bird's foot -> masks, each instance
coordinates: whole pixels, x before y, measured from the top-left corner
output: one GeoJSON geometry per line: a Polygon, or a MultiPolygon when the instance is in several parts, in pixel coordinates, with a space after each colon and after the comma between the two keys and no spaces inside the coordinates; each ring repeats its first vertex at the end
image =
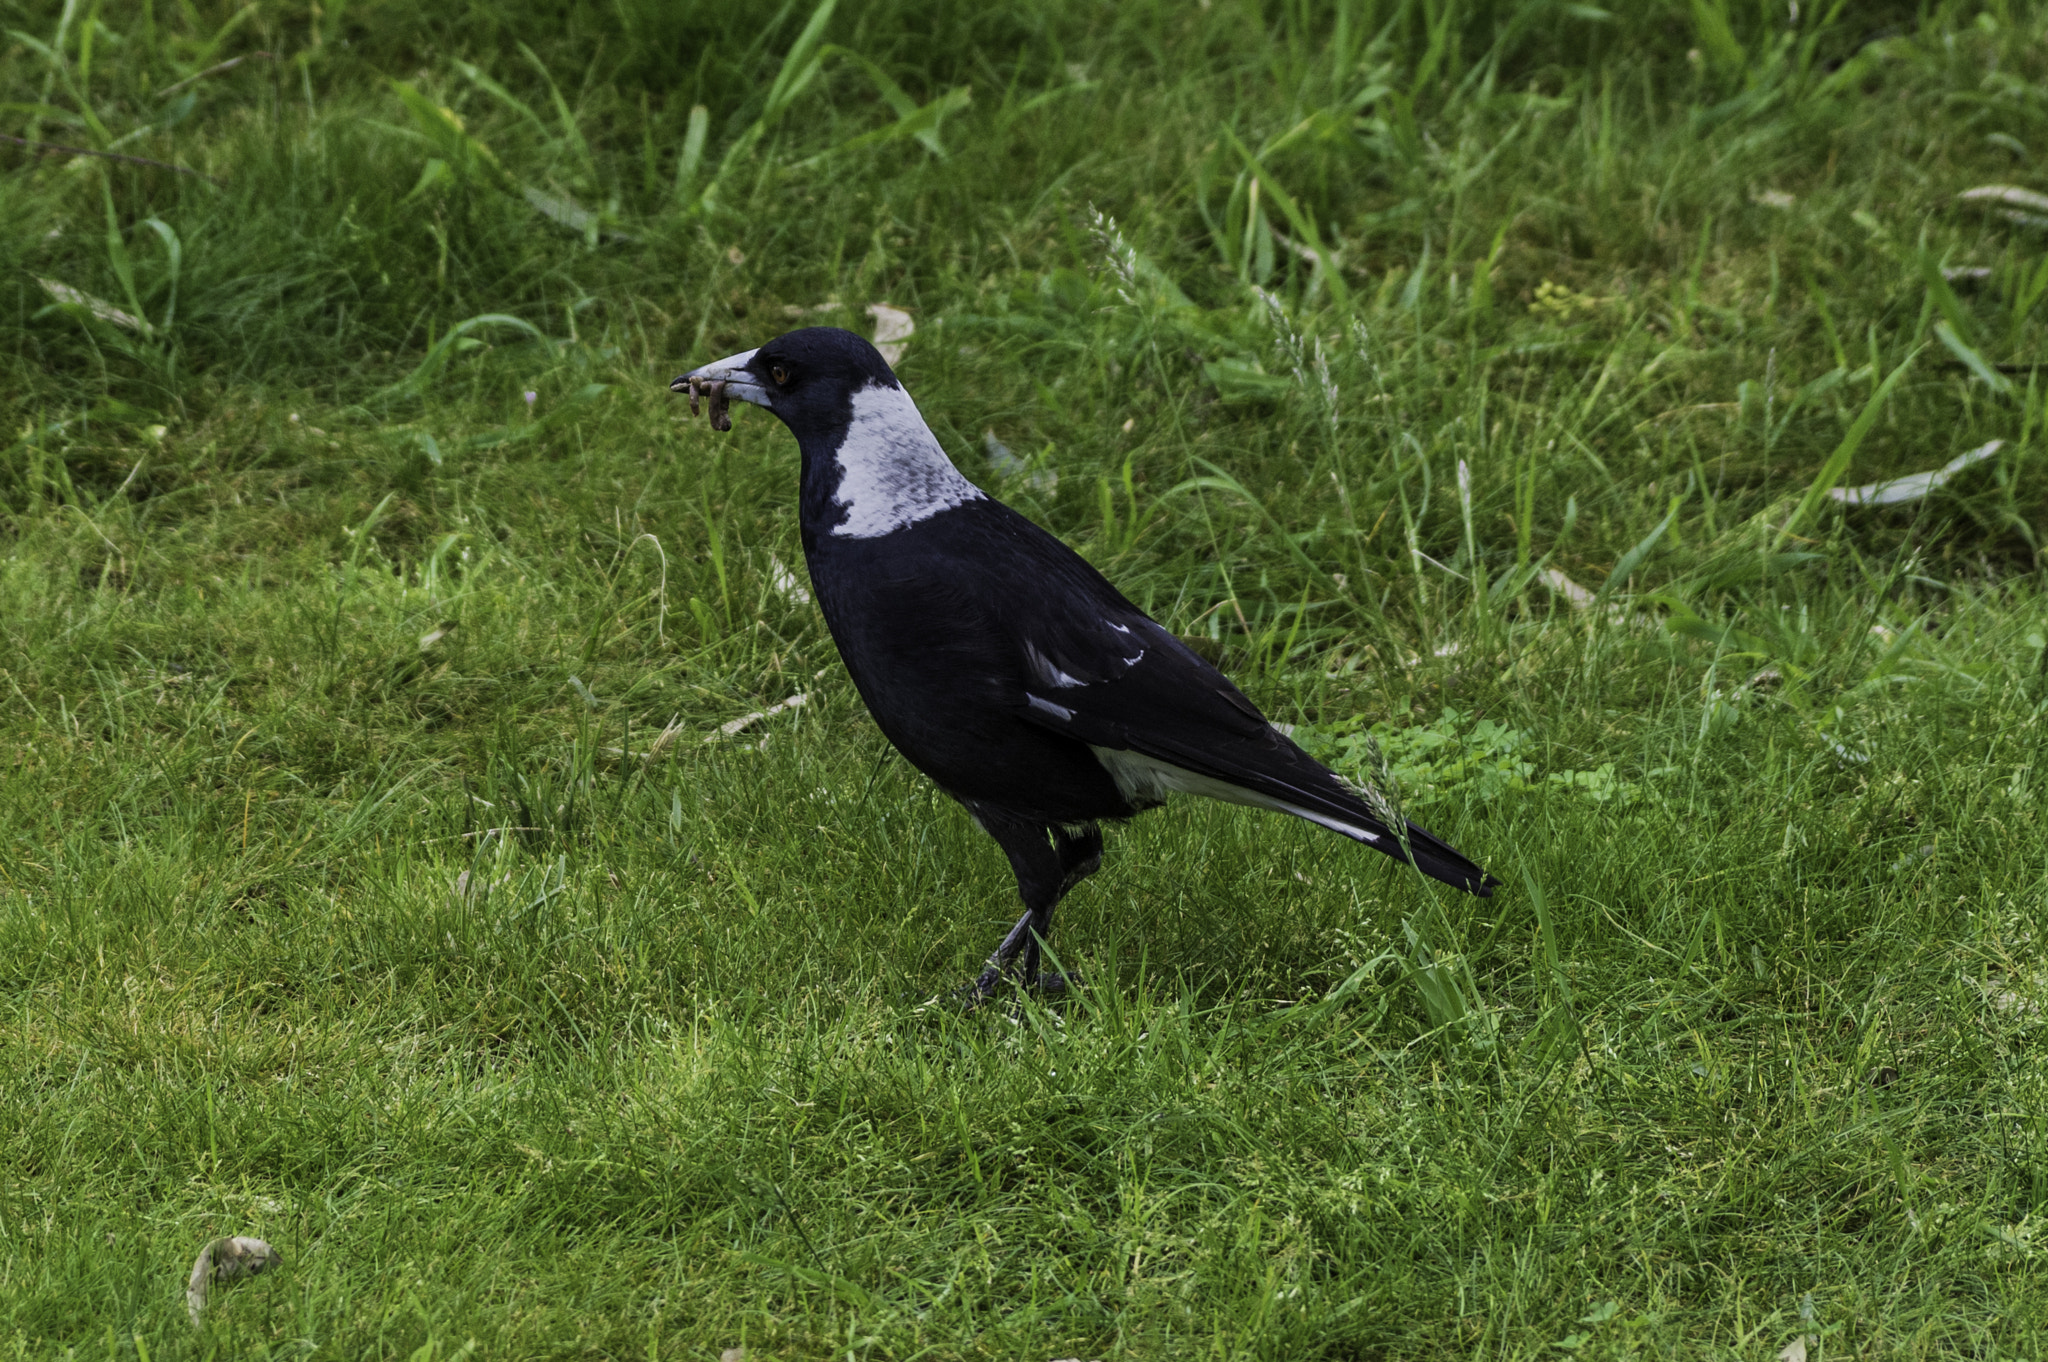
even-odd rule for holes
{"type": "Polygon", "coordinates": [[[1005,972],[998,966],[991,964],[974,980],[956,989],[953,996],[966,1012],[973,1012],[993,998],[1005,982],[1005,972]]]}
{"type": "Polygon", "coordinates": [[[1021,979],[1015,977],[1016,972],[990,965],[975,980],[955,990],[954,996],[966,1012],[972,1012],[990,1001],[1010,983],[1018,983],[1045,998],[1063,998],[1079,992],[1086,986],[1086,978],[1083,974],[1046,971],[1027,975],[1021,979]]]}

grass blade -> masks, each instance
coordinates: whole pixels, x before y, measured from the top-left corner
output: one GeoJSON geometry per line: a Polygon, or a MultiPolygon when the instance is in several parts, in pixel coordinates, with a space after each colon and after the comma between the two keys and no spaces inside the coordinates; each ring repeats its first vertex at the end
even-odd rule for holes
{"type": "Polygon", "coordinates": [[[457,323],[436,341],[419,363],[407,376],[372,395],[370,402],[379,403],[421,395],[445,366],[459,343],[472,332],[484,328],[508,328],[522,332],[551,350],[554,342],[537,327],[521,318],[505,314],[482,314],[457,323]]]}
{"type": "Polygon", "coordinates": [[[1335,257],[1325,246],[1314,221],[1264,168],[1259,159],[1235,132],[1226,128],[1225,134],[1267,196],[1278,206],[1299,239],[1314,256],[1317,262],[1316,278],[1323,280],[1339,313],[1348,315],[1351,310],[1350,296],[1335,257]]]}
{"type": "Polygon", "coordinates": [[[699,103],[692,107],[689,114],[682,148],[679,154],[675,174],[674,197],[679,204],[684,203],[690,186],[694,181],[701,162],[708,131],[709,115],[707,107],[699,103]]]}
{"type": "Polygon", "coordinates": [[[1992,368],[1970,344],[1945,320],[1935,324],[1933,330],[1936,337],[1975,376],[2000,396],[2011,397],[2015,393],[2014,385],[2008,377],[1992,368]]]}
{"type": "Polygon", "coordinates": [[[1799,530],[1826,499],[1829,491],[1838,484],[1890,395],[1920,353],[1917,347],[1879,384],[1845,436],[1823,464],[1798,504],[1774,538],[1771,550],[1778,551],[1799,530]]]}
{"type": "Polygon", "coordinates": [[[771,125],[808,86],[818,73],[822,58],[819,52],[824,30],[832,16],[838,0],[820,0],[805,27],[787,52],[767,97],[765,110],[760,119],[761,126],[771,125]]]}
{"type": "Polygon", "coordinates": [[[1625,584],[1641,563],[1674,523],[1683,500],[1683,496],[1673,496],[1665,517],[1643,538],[1622,555],[1597,591],[1593,602],[1596,607],[1625,584]]]}

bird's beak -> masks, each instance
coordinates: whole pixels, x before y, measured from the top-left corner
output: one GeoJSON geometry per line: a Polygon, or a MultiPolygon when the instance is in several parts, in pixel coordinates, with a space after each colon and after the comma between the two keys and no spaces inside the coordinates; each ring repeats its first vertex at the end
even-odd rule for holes
{"type": "Polygon", "coordinates": [[[730,429],[730,419],[726,409],[727,400],[735,398],[764,407],[771,406],[767,390],[746,367],[757,351],[748,350],[702,366],[674,379],[670,385],[673,392],[689,393],[692,413],[696,413],[699,394],[709,396],[711,403],[711,422],[714,429],[730,429]]]}

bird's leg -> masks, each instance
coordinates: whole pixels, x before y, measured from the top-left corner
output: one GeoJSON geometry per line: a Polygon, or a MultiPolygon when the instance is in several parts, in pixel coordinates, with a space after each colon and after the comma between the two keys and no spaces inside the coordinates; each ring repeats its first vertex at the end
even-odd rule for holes
{"type": "Polygon", "coordinates": [[[1042,930],[1036,915],[1027,915],[1027,934],[1020,951],[1017,966],[1014,972],[1017,978],[1028,987],[1035,986],[1039,978],[1042,961],[1043,939],[1049,927],[1050,911],[1045,914],[1046,920],[1042,930]]]}
{"type": "Polygon", "coordinates": [[[1061,976],[1044,974],[1041,969],[1045,944],[1050,934],[1051,921],[1055,904],[1047,904],[1038,914],[1027,916],[1028,921],[1026,938],[1022,944],[1019,963],[1014,971],[1016,976],[1025,986],[1058,991],[1065,986],[1061,976]]]}
{"type": "Polygon", "coordinates": [[[1029,946],[1022,976],[1043,992],[1050,994],[1063,993],[1082,984],[1080,976],[1040,970],[1042,946],[1049,937],[1052,913],[1057,901],[1082,880],[1099,869],[1103,847],[1102,835],[1097,825],[1087,824],[1071,828],[1059,827],[1052,828],[1052,842],[1060,861],[1061,880],[1057,897],[1046,908],[1029,946]]]}
{"type": "Polygon", "coordinates": [[[982,972],[964,992],[975,1002],[992,996],[1018,955],[1029,941],[1035,969],[1036,936],[1033,930],[1035,912],[1027,910],[988,959],[982,972]]]}
{"type": "Polygon", "coordinates": [[[1102,847],[1100,831],[1093,825],[1066,827],[1024,822],[969,805],[978,822],[1000,843],[1009,857],[1026,910],[988,960],[982,973],[965,991],[976,1003],[992,995],[1006,977],[1015,977],[1028,985],[1059,993],[1075,982],[1062,975],[1043,976],[1040,972],[1054,908],[1067,890],[1099,866],[1102,847]]]}

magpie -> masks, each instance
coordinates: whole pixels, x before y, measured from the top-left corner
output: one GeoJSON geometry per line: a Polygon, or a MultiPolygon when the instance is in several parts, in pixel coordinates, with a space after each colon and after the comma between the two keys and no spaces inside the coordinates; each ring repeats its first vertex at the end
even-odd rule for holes
{"type": "Polygon", "coordinates": [[[728,429],[730,398],[767,408],[795,435],[801,456],[800,531],[814,596],[855,687],[887,739],[994,838],[1010,862],[1025,910],[967,991],[975,1001],[989,996],[1013,973],[1050,991],[1066,987],[1061,975],[1038,976],[1054,906],[1077,883],[1100,867],[1103,821],[1122,821],[1181,792],[1287,813],[1364,843],[1461,890],[1487,897],[1498,882],[1448,844],[1398,816],[1375,790],[1356,790],[1277,730],[1241,691],[1052,534],[981,491],[954,467],[888,364],[868,341],[844,329],[800,329],[677,377],[671,390],[710,398],[713,427],[728,429]]]}

